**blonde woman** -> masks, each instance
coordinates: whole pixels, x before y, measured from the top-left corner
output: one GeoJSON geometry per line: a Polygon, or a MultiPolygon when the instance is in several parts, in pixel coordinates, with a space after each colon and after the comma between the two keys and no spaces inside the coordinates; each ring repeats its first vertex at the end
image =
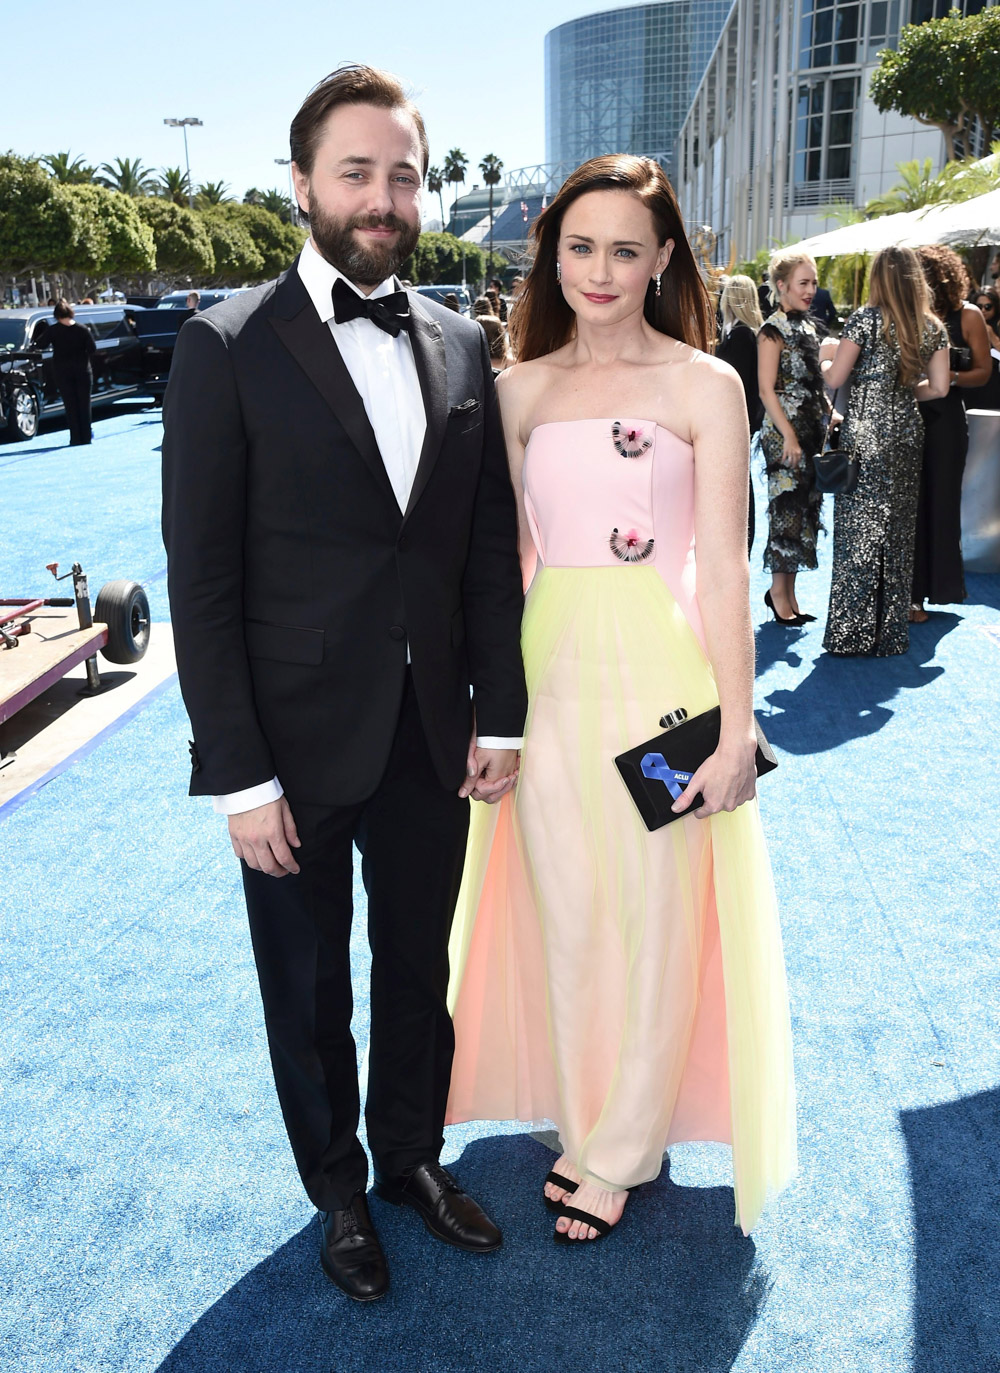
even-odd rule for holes
{"type": "Polygon", "coordinates": [[[860,460],[860,477],[854,493],[836,497],[833,576],[824,646],[831,654],[890,656],[908,651],[915,534],[925,427],[917,403],[944,397],[949,389],[948,334],[932,312],[928,290],[917,255],[908,248],[891,247],[877,254],[870,273],[869,304],[852,314],[845,324],[835,357],[822,363],[826,384],[835,390],[851,378],[853,382],[840,444],[860,460]]]}
{"type": "Polygon", "coordinates": [[[779,308],[765,321],[758,335],[758,380],[760,397],[766,412],[760,432],[768,479],[769,535],[763,560],[773,579],[764,601],[779,623],[794,629],[817,617],[800,612],[794,583],[799,569],[816,569],[822,495],[816,488],[811,456],[822,446],[829,408],[820,367],[820,336],[808,313],[818,286],[815,262],[807,255],[778,251],[771,259],[769,275],[773,295],[779,308]]]}
{"type": "MultiPolygon", "coordinates": [[[[735,368],[743,385],[751,438],[759,432],[763,415],[758,384],[757,334],[764,323],[755,283],[748,276],[736,275],[729,279],[723,290],[720,303],[722,318],[722,334],[716,348],[716,356],[735,368]]],[[[755,507],[751,480],[749,486],[748,515],[748,557],[752,548],[755,530],[755,507]]]]}

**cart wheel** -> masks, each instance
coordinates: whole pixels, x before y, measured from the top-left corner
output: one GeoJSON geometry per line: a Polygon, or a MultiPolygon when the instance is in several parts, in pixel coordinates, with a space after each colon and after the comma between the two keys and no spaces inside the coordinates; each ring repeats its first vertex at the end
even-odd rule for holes
{"type": "Polygon", "coordinates": [[[110,663],[130,664],[142,659],[148,646],[150,629],[148,600],[143,587],[138,583],[122,579],[105,584],[99,592],[93,612],[94,621],[106,623],[108,630],[108,643],[101,652],[110,663]]]}
{"type": "Polygon", "coordinates": [[[15,441],[32,439],[38,434],[40,414],[38,398],[34,391],[25,386],[16,386],[11,390],[8,436],[15,441]]]}

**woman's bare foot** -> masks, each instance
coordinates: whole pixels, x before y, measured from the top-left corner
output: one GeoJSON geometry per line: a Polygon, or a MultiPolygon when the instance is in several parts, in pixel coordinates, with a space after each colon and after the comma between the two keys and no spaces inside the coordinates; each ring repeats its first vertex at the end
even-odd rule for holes
{"type": "MultiPolygon", "coordinates": [[[[554,1166],[552,1171],[579,1185],[583,1179],[570,1160],[566,1155],[562,1155],[554,1166]]],[[[544,1189],[545,1196],[551,1200],[559,1202],[576,1194],[548,1181],[544,1189]]]]}
{"type": "Polygon", "coordinates": [[[922,605],[915,603],[910,606],[909,619],[910,623],[925,623],[929,618],[929,614],[924,610],[922,605]]]}
{"type": "MultiPolygon", "coordinates": [[[[567,1205],[595,1216],[613,1226],[620,1220],[628,1195],[627,1191],[609,1191],[583,1180],[576,1191],[567,1200],[567,1205]]],[[[565,1216],[560,1216],[556,1223],[556,1230],[572,1240],[588,1241],[598,1238],[598,1231],[585,1222],[565,1216]]]]}

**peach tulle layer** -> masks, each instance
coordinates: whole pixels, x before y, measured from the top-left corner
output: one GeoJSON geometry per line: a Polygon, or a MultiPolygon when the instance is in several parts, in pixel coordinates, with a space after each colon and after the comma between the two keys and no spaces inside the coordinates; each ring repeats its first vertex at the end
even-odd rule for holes
{"type": "Polygon", "coordinates": [[[552,1120],[580,1173],[601,1186],[619,1189],[656,1178],[669,1143],[712,1139],[732,1145],[737,1224],[748,1234],[770,1193],[783,1187],[796,1167],[795,1116],[790,1029],[781,939],[771,875],[756,802],[704,821],[688,818],[647,833],[614,767],[613,756],[656,734],[661,714],[682,705],[693,715],[718,703],[712,673],[699,641],[654,567],[542,568],[525,603],[523,645],[530,704],[518,789],[497,807],[475,804],[463,884],[450,947],[456,1046],[448,1119],[552,1120]]]}

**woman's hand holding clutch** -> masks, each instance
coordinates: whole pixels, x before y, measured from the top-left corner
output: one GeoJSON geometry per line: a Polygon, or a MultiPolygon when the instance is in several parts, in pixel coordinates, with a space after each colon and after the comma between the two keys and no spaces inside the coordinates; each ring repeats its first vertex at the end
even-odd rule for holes
{"type": "Polygon", "coordinates": [[[675,813],[684,814],[700,793],[704,803],[693,813],[699,820],[722,811],[732,811],[756,795],[756,775],[755,758],[757,747],[757,737],[752,731],[748,738],[719,744],[719,748],[697,769],[678,800],[670,807],[675,813]]]}

